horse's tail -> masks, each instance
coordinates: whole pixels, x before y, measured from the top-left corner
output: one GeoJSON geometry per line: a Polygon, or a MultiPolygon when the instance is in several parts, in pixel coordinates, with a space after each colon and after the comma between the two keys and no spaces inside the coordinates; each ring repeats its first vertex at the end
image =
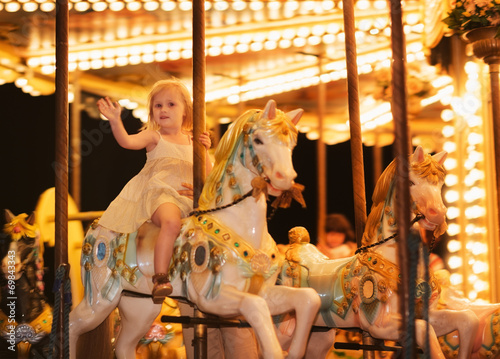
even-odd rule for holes
{"type": "Polygon", "coordinates": [[[113,311],[103,322],[94,329],[81,335],[78,340],[76,348],[76,359],[87,359],[93,357],[103,359],[113,359],[114,355],[112,342],[114,337],[114,321],[115,311],[113,311]]]}

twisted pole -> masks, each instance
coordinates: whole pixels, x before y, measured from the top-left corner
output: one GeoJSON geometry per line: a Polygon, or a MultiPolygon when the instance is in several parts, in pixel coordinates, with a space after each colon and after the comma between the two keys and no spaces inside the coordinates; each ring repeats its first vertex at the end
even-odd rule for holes
{"type": "Polygon", "coordinates": [[[396,188],[398,199],[396,203],[396,218],[398,225],[399,261],[401,273],[400,310],[402,317],[402,332],[405,336],[403,343],[403,352],[405,358],[415,357],[415,330],[414,323],[409,321],[414,303],[410,295],[410,259],[408,241],[410,222],[409,168],[408,155],[409,140],[407,120],[406,93],[406,60],[405,41],[402,20],[402,9],[400,0],[391,0],[390,5],[392,52],[393,57],[392,72],[392,102],[391,106],[395,127],[395,153],[397,169],[396,188]]]}
{"type": "MultiPolygon", "coordinates": [[[[193,204],[194,208],[198,207],[198,201],[202,191],[206,172],[205,158],[206,152],[204,146],[199,141],[200,134],[204,132],[206,128],[205,113],[206,113],[205,98],[205,73],[206,69],[205,54],[205,19],[204,0],[193,0],[193,34],[192,38],[193,46],[193,139],[194,150],[193,153],[193,175],[194,195],[193,204]]],[[[194,325],[194,354],[196,358],[204,359],[208,357],[207,342],[207,325],[199,323],[194,325]]],[[[194,315],[198,318],[203,318],[203,314],[199,310],[195,309],[194,315]]]]}
{"type": "MultiPolygon", "coordinates": [[[[55,135],[56,139],[55,160],[53,167],[55,171],[55,273],[61,266],[67,266],[66,277],[69,277],[68,252],[68,145],[69,140],[68,133],[69,124],[68,113],[68,89],[69,85],[68,74],[68,51],[69,13],[68,0],[57,0],[56,23],[56,70],[55,77],[56,89],[55,93],[56,101],[55,117],[56,124],[55,135]]],[[[69,357],[69,351],[65,344],[65,322],[65,305],[64,286],[62,285],[58,288],[59,292],[54,294],[59,297],[61,303],[57,330],[58,348],[50,348],[62,358],[69,357]]]]}

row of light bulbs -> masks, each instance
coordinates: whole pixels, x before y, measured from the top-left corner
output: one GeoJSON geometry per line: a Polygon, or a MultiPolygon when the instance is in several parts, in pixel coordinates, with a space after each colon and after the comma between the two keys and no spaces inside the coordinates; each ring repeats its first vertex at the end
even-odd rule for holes
{"type": "Polygon", "coordinates": [[[447,217],[449,222],[447,232],[450,238],[447,244],[447,248],[449,252],[448,265],[452,272],[450,278],[452,285],[462,286],[470,300],[489,300],[489,275],[487,233],[485,225],[486,207],[485,175],[484,171],[483,134],[482,120],[478,113],[481,109],[479,73],[480,67],[476,62],[468,62],[465,67],[465,71],[468,77],[465,88],[466,92],[463,97],[453,99],[451,103],[453,109],[443,111],[442,120],[451,123],[443,128],[443,135],[447,140],[442,147],[450,154],[444,165],[448,173],[445,179],[445,183],[448,189],[443,196],[448,204],[447,217]],[[456,135],[458,130],[463,125],[467,130],[465,157],[464,163],[458,163],[456,135]],[[462,179],[458,173],[459,166],[465,169],[465,175],[462,179]],[[456,188],[462,182],[467,189],[460,192],[456,188]],[[463,266],[470,268],[464,278],[463,266]],[[462,214],[465,222],[457,223],[462,214]]]}
{"type": "MultiPolygon", "coordinates": [[[[342,2],[329,0],[303,1],[290,0],[284,1],[244,1],[240,0],[228,1],[205,1],[205,11],[226,11],[230,10],[239,11],[249,10],[254,11],[261,11],[267,9],[271,11],[276,11],[282,9],[290,16],[294,13],[320,13],[333,10],[335,7],[342,8],[342,2]]],[[[76,0],[69,1],[69,8],[81,12],[92,10],[98,12],[109,10],[117,12],[122,10],[137,11],[143,9],[147,11],[154,11],[158,10],[171,11],[178,9],[182,11],[192,11],[192,2],[185,0],[176,1],[168,0],[147,0],[143,1],[129,0],[122,1],[114,0],[90,0],[86,1],[76,0]]],[[[28,12],[33,12],[39,9],[44,12],[50,12],[55,10],[55,0],[19,0],[15,1],[9,0],[2,0],[0,3],[0,11],[13,12],[23,11],[28,12]]],[[[365,10],[370,8],[379,9],[385,9],[387,6],[386,1],[374,0],[376,1],[360,0],[355,5],[360,10],[365,10]]]]}

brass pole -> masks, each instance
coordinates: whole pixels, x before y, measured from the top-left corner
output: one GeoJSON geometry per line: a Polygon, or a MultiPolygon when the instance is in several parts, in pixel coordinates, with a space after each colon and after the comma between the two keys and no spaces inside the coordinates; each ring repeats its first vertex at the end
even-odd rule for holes
{"type": "MultiPolygon", "coordinates": [[[[60,266],[65,266],[69,272],[68,260],[68,222],[67,218],[68,214],[68,129],[69,125],[68,118],[68,46],[69,20],[69,13],[68,0],[57,0],[56,23],[56,68],[55,79],[56,89],[55,98],[56,104],[55,115],[56,127],[55,134],[56,140],[55,161],[53,166],[55,171],[55,273],[60,266]]],[[[58,350],[55,349],[61,359],[70,354],[64,352],[65,347],[64,340],[64,286],[62,283],[59,292],[60,300],[59,323],[57,323],[58,350]]],[[[69,277],[69,273],[65,274],[69,277]]]]}
{"type": "MultiPolygon", "coordinates": [[[[206,152],[204,146],[198,141],[199,137],[206,129],[205,112],[206,114],[205,95],[205,73],[206,69],[205,54],[205,17],[204,0],[193,0],[193,34],[192,38],[193,44],[193,133],[194,140],[193,163],[194,199],[193,204],[194,208],[198,207],[198,201],[202,191],[206,172],[205,158],[206,152]]],[[[207,326],[203,324],[196,324],[194,327],[194,352],[195,358],[204,359],[208,358],[207,341],[207,326]]],[[[199,310],[195,309],[194,313],[195,317],[203,317],[203,315],[199,310]]]]}
{"type": "Polygon", "coordinates": [[[409,171],[408,154],[409,138],[407,121],[406,92],[406,56],[405,43],[402,20],[402,10],[400,0],[390,0],[392,52],[393,56],[392,75],[392,112],[395,125],[395,154],[397,167],[396,186],[398,197],[396,204],[396,220],[398,224],[399,264],[401,269],[400,304],[400,312],[402,316],[402,326],[401,331],[405,337],[403,341],[403,349],[404,357],[408,358],[415,356],[414,322],[409,323],[412,304],[410,296],[410,285],[409,281],[410,267],[410,260],[408,242],[410,219],[409,206],[410,202],[409,193],[409,171]]]}
{"type": "Polygon", "coordinates": [[[318,130],[319,136],[317,142],[317,179],[318,183],[317,198],[318,202],[317,207],[317,239],[324,237],[324,231],[327,209],[327,203],[326,168],[326,147],[323,139],[324,119],[326,100],[326,84],[321,80],[322,70],[322,53],[318,57],[318,63],[320,79],[318,87],[318,130]]]}

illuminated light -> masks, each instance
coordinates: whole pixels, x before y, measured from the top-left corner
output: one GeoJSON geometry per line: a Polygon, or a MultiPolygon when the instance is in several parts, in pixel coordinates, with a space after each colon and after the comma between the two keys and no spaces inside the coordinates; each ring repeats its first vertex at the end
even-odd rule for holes
{"type": "Polygon", "coordinates": [[[90,6],[90,3],[86,2],[78,1],[80,2],[76,2],[74,5],[75,10],[80,11],[78,12],[83,12],[89,10],[90,6]]]}
{"type": "Polygon", "coordinates": [[[80,61],[77,66],[79,70],[84,71],[90,70],[91,66],[90,62],[88,61],[80,61]]]}
{"type": "Polygon", "coordinates": [[[452,190],[451,189],[447,191],[446,192],[444,196],[444,197],[448,203],[454,203],[457,201],[458,201],[459,196],[458,191],[452,190]]]}
{"type": "Polygon", "coordinates": [[[150,11],[156,11],[159,7],[160,4],[156,1],[149,1],[145,3],[144,4],[143,6],[145,10],[150,11]]]}
{"type": "MultiPolygon", "coordinates": [[[[231,45],[226,45],[222,47],[222,54],[226,55],[230,55],[234,53],[235,51],[235,47],[231,45]]],[[[273,50],[275,48],[274,46],[273,50]]]]}
{"type": "Polygon", "coordinates": [[[161,4],[161,9],[165,11],[173,11],[176,7],[176,2],[174,1],[166,1],[161,4]]]}
{"type": "Polygon", "coordinates": [[[142,59],[142,63],[151,63],[155,61],[155,56],[152,54],[143,54],[141,58],[142,59]]]}
{"type": "Polygon", "coordinates": [[[474,242],[472,248],[472,254],[476,256],[487,253],[488,251],[488,247],[486,244],[479,242],[474,242]]]}
{"type": "Polygon", "coordinates": [[[97,12],[101,12],[107,9],[107,3],[103,2],[97,2],[93,4],[92,5],[92,9],[97,12]]]}
{"type": "Polygon", "coordinates": [[[99,69],[103,67],[103,61],[99,59],[98,61],[97,59],[95,60],[90,61],[90,65],[91,69],[99,69]]]}
{"type": "Polygon", "coordinates": [[[259,52],[259,51],[263,50],[263,44],[259,42],[253,42],[250,46],[250,50],[255,52],[259,52]]]}
{"type": "Polygon", "coordinates": [[[303,26],[299,28],[297,32],[297,36],[301,37],[306,38],[310,35],[310,29],[307,27],[305,26],[303,26]]]}
{"type": "Polygon", "coordinates": [[[264,48],[267,50],[272,50],[276,49],[278,45],[276,41],[266,41],[264,44],[264,48]]]}
{"type": "Polygon", "coordinates": [[[129,56],[129,63],[132,65],[136,65],[141,63],[141,56],[139,55],[133,55],[129,56]]]}
{"type": "Polygon", "coordinates": [[[450,268],[451,269],[456,269],[461,267],[462,265],[462,258],[458,256],[453,255],[452,257],[451,255],[448,261],[448,265],[450,268]]]}
{"type": "Polygon", "coordinates": [[[89,52],[88,58],[93,59],[99,59],[103,57],[103,54],[101,50],[93,50],[89,52]]]}
{"type": "Polygon", "coordinates": [[[44,11],[45,12],[50,12],[54,10],[55,8],[55,3],[47,2],[40,4],[40,10],[44,11]]]}
{"type": "Polygon", "coordinates": [[[142,51],[141,47],[139,46],[133,46],[129,48],[129,55],[133,56],[140,55],[142,51]]]}
{"type": "Polygon", "coordinates": [[[249,6],[252,11],[259,11],[263,9],[264,5],[262,2],[263,1],[253,1],[251,2],[250,2],[249,6]]]}
{"type": "Polygon", "coordinates": [[[447,152],[448,154],[456,151],[457,146],[455,142],[447,141],[443,144],[443,150],[447,152]]]}
{"type": "Polygon", "coordinates": [[[193,54],[191,49],[186,49],[181,51],[181,58],[186,59],[191,59],[193,54]]]}
{"type": "Polygon", "coordinates": [[[163,62],[167,60],[167,54],[166,52],[163,52],[159,53],[155,53],[154,58],[155,56],[155,61],[158,62],[163,62]]]}
{"type": "Polygon", "coordinates": [[[447,232],[450,236],[454,236],[460,233],[460,225],[459,225],[455,223],[450,223],[448,227],[447,232]]]}
{"type": "Polygon", "coordinates": [[[230,104],[236,104],[240,102],[241,100],[240,101],[240,96],[238,95],[231,95],[227,97],[227,102],[230,104]]]}
{"type": "Polygon", "coordinates": [[[447,248],[450,253],[454,253],[460,251],[462,247],[460,241],[456,240],[452,239],[454,240],[449,240],[447,244],[447,248]]]}
{"type": "Polygon", "coordinates": [[[172,51],[168,52],[168,60],[170,60],[175,61],[180,59],[181,58],[180,51],[172,51]]]}
{"type": "Polygon", "coordinates": [[[466,81],[465,88],[467,92],[475,92],[479,90],[481,86],[480,87],[480,82],[476,79],[470,79],[470,78],[466,81]]]}
{"type": "Polygon", "coordinates": [[[450,283],[453,285],[459,285],[463,283],[463,276],[461,274],[457,273],[454,273],[450,275],[450,283]]]}
{"type": "Polygon", "coordinates": [[[35,58],[31,58],[27,59],[27,63],[28,67],[37,67],[41,65],[41,63],[40,58],[39,58],[33,57],[35,58]]]}
{"type": "Polygon", "coordinates": [[[409,13],[406,17],[406,23],[410,25],[414,25],[420,22],[421,21],[420,16],[419,14],[413,13],[409,13]]]}
{"type": "Polygon", "coordinates": [[[316,3],[315,5],[315,1],[303,1],[301,4],[301,10],[305,12],[309,12],[313,10],[314,10],[316,3]]]}
{"type": "Polygon", "coordinates": [[[128,57],[124,56],[121,56],[116,58],[116,62],[117,66],[124,66],[128,65],[129,61],[128,62],[128,57]]]}
{"type": "Polygon", "coordinates": [[[480,292],[484,291],[489,289],[489,284],[486,282],[481,280],[477,280],[476,282],[475,280],[473,287],[475,291],[480,292]]]}
{"type": "Polygon", "coordinates": [[[473,73],[478,73],[479,71],[479,65],[472,61],[468,61],[465,65],[464,68],[465,72],[469,75],[473,73]]]}
{"type": "Polygon", "coordinates": [[[137,109],[133,109],[132,113],[134,117],[140,119],[140,120],[142,123],[146,123],[148,120],[148,111],[144,108],[135,108],[137,109]]]}
{"type": "Polygon", "coordinates": [[[475,182],[479,180],[483,180],[485,178],[484,171],[479,170],[475,168],[473,168],[465,178],[465,184],[468,186],[472,186],[475,182]]]}
{"type": "Polygon", "coordinates": [[[480,107],[481,103],[479,99],[473,95],[471,94],[465,94],[462,99],[463,103],[463,110],[468,114],[473,114],[477,112],[480,107]]]}
{"type": "MultiPolygon", "coordinates": [[[[8,12],[15,12],[19,11],[21,7],[19,3],[17,2],[10,2],[5,4],[5,10],[8,12]]],[[[42,7],[41,8],[43,11],[42,7]]]]}
{"type": "Polygon", "coordinates": [[[458,183],[458,176],[454,174],[447,174],[445,178],[445,182],[446,186],[451,187],[452,187],[458,183]]]}
{"type": "MultiPolygon", "coordinates": [[[[239,53],[245,53],[249,51],[249,45],[247,44],[240,44],[236,45],[236,52],[239,53]]],[[[288,47],[292,46],[291,45],[291,42],[290,45],[288,47]]],[[[281,41],[280,44],[281,46],[281,41]]],[[[284,41],[283,39],[282,41],[284,41]]]]}
{"type": "Polygon", "coordinates": [[[326,1],[322,1],[321,5],[322,5],[323,10],[328,11],[333,10],[335,8],[335,4],[334,1],[328,0],[324,0],[326,1]]]}
{"type": "Polygon", "coordinates": [[[27,12],[33,12],[37,10],[38,8],[38,4],[34,2],[28,2],[24,4],[23,5],[23,10],[27,12]]]}
{"type": "Polygon", "coordinates": [[[25,93],[29,93],[28,94],[32,91],[33,91],[33,87],[30,85],[25,85],[27,86],[23,86],[21,90],[25,93]]]}
{"type": "Polygon", "coordinates": [[[447,138],[452,137],[455,133],[455,128],[453,126],[445,125],[447,126],[443,126],[442,133],[445,138],[447,138]]]}
{"type": "Polygon", "coordinates": [[[473,219],[483,217],[486,215],[486,209],[483,207],[478,205],[474,205],[476,206],[469,207],[465,209],[465,216],[469,219],[473,219]]]}
{"type": "Polygon", "coordinates": [[[366,10],[370,8],[370,6],[369,1],[365,0],[360,0],[356,2],[356,8],[360,10],[366,10]]]}
{"type": "Polygon", "coordinates": [[[475,201],[475,200],[485,198],[485,190],[482,188],[477,187],[473,187],[465,193],[464,196],[465,201],[469,203],[475,201]]]}
{"type": "Polygon", "coordinates": [[[293,42],[287,39],[283,39],[278,42],[278,46],[283,49],[286,49],[291,47],[293,42]]]}
{"type": "Polygon", "coordinates": [[[107,59],[103,60],[103,67],[106,68],[112,68],[116,65],[116,61],[113,59],[107,59]]]}
{"type": "Polygon", "coordinates": [[[330,34],[326,34],[322,36],[322,42],[326,44],[333,44],[335,41],[335,35],[330,34]]]}
{"type": "Polygon", "coordinates": [[[477,116],[473,115],[475,116],[470,116],[467,118],[466,119],[468,126],[472,128],[482,126],[483,122],[481,117],[479,116],[477,116]]]}
{"type": "Polygon", "coordinates": [[[315,131],[311,131],[306,134],[306,137],[310,140],[315,140],[319,139],[319,135],[318,131],[314,130],[315,131]]]}
{"type": "Polygon", "coordinates": [[[454,158],[447,158],[444,163],[444,167],[448,170],[451,170],[457,167],[457,160],[454,158]]]}
{"type": "Polygon", "coordinates": [[[179,3],[179,9],[183,11],[191,11],[192,9],[192,5],[191,1],[183,1],[179,3]]]}
{"type": "Polygon", "coordinates": [[[371,19],[363,19],[365,20],[360,20],[358,24],[358,29],[362,31],[367,31],[371,28],[373,23],[371,19]]]}
{"type": "Polygon", "coordinates": [[[472,301],[476,300],[478,295],[477,292],[473,291],[470,291],[468,294],[468,298],[472,301]]]}
{"type": "Polygon", "coordinates": [[[319,45],[321,42],[321,37],[317,36],[311,36],[307,38],[307,40],[308,44],[312,46],[319,45]]]}
{"type": "Polygon", "coordinates": [[[219,11],[224,11],[228,10],[229,6],[230,5],[226,2],[228,1],[218,1],[213,4],[213,6],[214,10],[219,11]]]}
{"type": "Polygon", "coordinates": [[[233,10],[238,11],[240,11],[245,10],[247,5],[245,1],[235,0],[234,2],[233,0],[232,6],[233,10]]]}
{"type": "Polygon", "coordinates": [[[481,134],[475,133],[470,133],[467,139],[469,144],[474,145],[482,144],[483,142],[483,137],[481,134]]]}
{"type": "Polygon", "coordinates": [[[278,1],[269,1],[267,4],[268,9],[273,10],[279,10],[281,7],[281,3],[278,1]]]}
{"type": "Polygon", "coordinates": [[[213,56],[213,57],[221,55],[222,52],[220,47],[210,47],[207,52],[209,56],[213,56]]]}
{"type": "Polygon", "coordinates": [[[27,85],[28,81],[27,79],[23,77],[20,77],[16,79],[14,83],[15,83],[15,85],[19,88],[21,88],[27,85]]]}
{"type": "Polygon", "coordinates": [[[477,261],[472,265],[472,269],[473,273],[478,274],[487,272],[489,267],[487,263],[482,261],[477,261]]]}
{"type": "Polygon", "coordinates": [[[441,112],[441,119],[446,122],[448,122],[454,119],[455,118],[455,114],[452,110],[448,109],[446,109],[441,112]]]}

